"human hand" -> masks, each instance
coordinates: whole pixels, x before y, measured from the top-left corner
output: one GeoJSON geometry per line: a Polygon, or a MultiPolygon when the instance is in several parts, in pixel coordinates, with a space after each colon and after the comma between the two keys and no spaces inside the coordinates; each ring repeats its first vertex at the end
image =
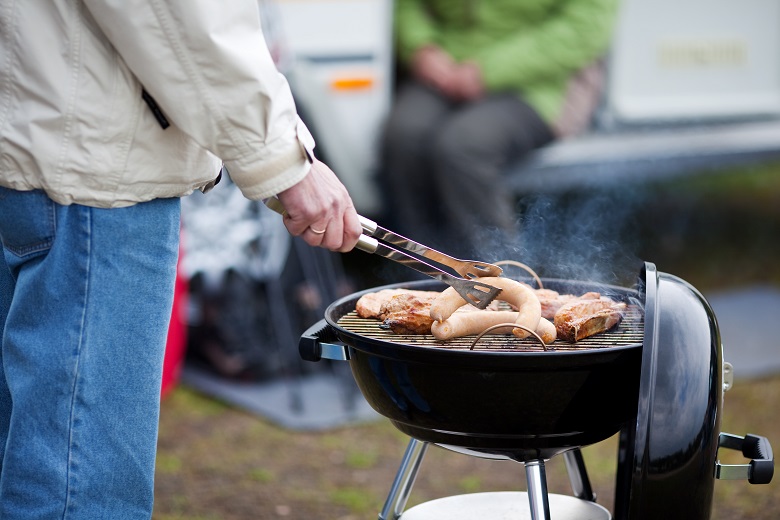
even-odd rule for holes
{"type": "Polygon", "coordinates": [[[485,87],[480,69],[476,62],[467,61],[459,64],[453,60],[451,56],[441,49],[435,46],[427,46],[418,50],[412,58],[412,72],[417,79],[440,92],[449,98],[458,101],[471,101],[481,98],[485,92],[485,87]]]}
{"type": "Polygon", "coordinates": [[[353,249],[362,233],[362,229],[352,201],[346,189],[331,169],[325,164],[315,159],[309,172],[303,180],[277,195],[285,210],[283,221],[290,234],[302,237],[309,245],[322,247],[333,251],[346,252],[353,249]]]}
{"type": "Polygon", "coordinates": [[[452,82],[457,98],[464,101],[473,101],[482,97],[485,93],[485,87],[479,66],[474,62],[464,62],[457,65],[452,82]]]}
{"type": "Polygon", "coordinates": [[[453,86],[454,78],[456,70],[456,64],[449,54],[437,46],[429,45],[416,51],[412,58],[411,65],[411,71],[414,77],[424,84],[429,86],[451,98],[456,92],[453,86]]]}

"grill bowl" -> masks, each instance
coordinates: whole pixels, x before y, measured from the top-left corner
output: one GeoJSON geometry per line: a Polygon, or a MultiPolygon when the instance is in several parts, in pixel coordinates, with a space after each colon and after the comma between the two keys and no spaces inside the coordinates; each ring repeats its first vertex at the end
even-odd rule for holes
{"type": "Polygon", "coordinates": [[[380,328],[377,320],[355,320],[355,304],[362,294],[388,288],[406,288],[420,290],[443,290],[446,286],[434,281],[423,281],[379,287],[342,298],[328,307],[324,316],[332,333],[347,347],[352,373],[364,397],[377,412],[386,417],[401,431],[420,440],[461,448],[488,456],[503,456],[519,460],[546,458],[572,447],[598,442],[614,434],[635,415],[641,362],[643,321],[638,292],[623,288],[578,282],[545,280],[545,287],[563,292],[580,293],[595,291],[629,303],[628,317],[615,333],[606,332],[572,346],[558,340],[548,352],[529,340],[520,340],[510,335],[492,336],[485,347],[481,341],[474,350],[468,349],[474,338],[466,338],[458,342],[438,342],[430,336],[399,336],[380,328]]]}

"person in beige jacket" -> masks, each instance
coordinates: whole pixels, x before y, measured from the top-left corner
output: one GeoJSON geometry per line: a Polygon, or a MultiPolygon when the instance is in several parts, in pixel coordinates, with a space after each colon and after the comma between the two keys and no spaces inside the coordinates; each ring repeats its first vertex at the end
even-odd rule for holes
{"type": "Polygon", "coordinates": [[[179,237],[179,197],[214,186],[223,165],[244,195],[254,201],[277,196],[286,209],[284,221],[290,233],[313,245],[344,252],[352,249],[362,231],[349,194],[333,172],[313,156],[314,140],[299,118],[287,81],[276,69],[263,40],[256,0],[0,0],[0,237],[3,247],[0,277],[0,518],[134,519],[151,518],[161,367],[171,307],[179,237]]]}

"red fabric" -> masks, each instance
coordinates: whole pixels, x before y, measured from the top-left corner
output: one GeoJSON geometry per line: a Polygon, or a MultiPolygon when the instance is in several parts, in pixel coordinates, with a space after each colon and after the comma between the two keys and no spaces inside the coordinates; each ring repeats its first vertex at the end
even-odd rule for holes
{"type": "Polygon", "coordinates": [[[187,330],[187,310],[188,284],[179,267],[175,284],[174,300],[163,365],[162,382],[162,397],[166,396],[175,387],[179,380],[186,350],[187,330]]]}

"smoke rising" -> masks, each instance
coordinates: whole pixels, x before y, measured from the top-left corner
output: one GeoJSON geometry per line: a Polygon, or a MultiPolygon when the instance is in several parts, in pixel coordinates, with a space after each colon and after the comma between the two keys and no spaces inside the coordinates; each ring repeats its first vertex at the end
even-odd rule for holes
{"type": "MultiPolygon", "coordinates": [[[[642,205],[642,193],[627,189],[611,191],[594,191],[562,197],[543,195],[526,196],[521,202],[518,236],[514,239],[493,237],[502,242],[493,241],[492,254],[498,255],[490,261],[508,259],[523,262],[535,270],[542,277],[589,281],[621,285],[631,285],[636,281],[642,262],[638,256],[640,235],[636,216],[642,205]]],[[[485,248],[486,253],[492,248],[485,248]]]]}

